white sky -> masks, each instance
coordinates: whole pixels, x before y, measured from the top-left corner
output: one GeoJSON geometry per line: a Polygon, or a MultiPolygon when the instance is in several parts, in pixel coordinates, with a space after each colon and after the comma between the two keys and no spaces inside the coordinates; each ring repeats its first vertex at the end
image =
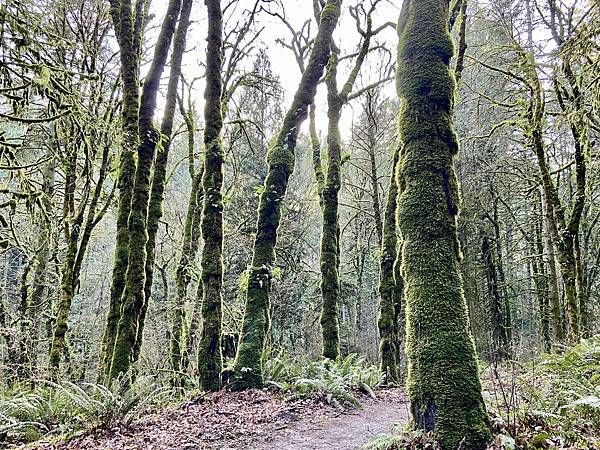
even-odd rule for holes
{"type": "MultiPolygon", "coordinates": [[[[285,111],[295,91],[300,78],[300,73],[291,51],[276,43],[276,39],[281,38],[288,42],[291,33],[278,19],[262,12],[257,18],[256,29],[263,28],[258,46],[266,47],[271,61],[272,69],[279,77],[286,97],[283,109],[285,111]]],[[[184,60],[184,72],[188,80],[204,73],[200,65],[205,59],[206,20],[206,9],[203,2],[195,1],[193,12],[193,22],[188,35],[188,51],[184,60]]],[[[353,52],[359,43],[360,37],[356,31],[354,19],[349,15],[348,7],[356,4],[358,0],[352,0],[343,2],[342,15],[334,34],[334,39],[343,54],[353,52]]],[[[285,16],[295,29],[299,29],[305,21],[313,17],[312,0],[281,0],[285,5],[285,16]]],[[[382,0],[377,7],[373,21],[374,28],[386,22],[396,22],[399,14],[399,3],[388,0],[382,0]]],[[[322,131],[326,129],[326,112],[327,108],[325,86],[320,86],[316,99],[318,111],[317,116],[318,128],[322,131]]],[[[374,72],[377,55],[373,52],[373,57],[366,61],[356,87],[375,81],[377,76],[374,72]]],[[[376,37],[376,41],[383,44],[395,53],[397,39],[395,31],[389,27],[376,37]]],[[[359,111],[356,101],[346,107],[343,113],[341,127],[344,137],[348,136],[353,116],[353,110],[359,111]]],[[[167,4],[166,0],[154,0],[152,8],[156,16],[151,25],[159,24],[167,4]]],[[[235,6],[234,15],[238,17],[243,11],[253,7],[255,0],[239,0],[235,6]]],[[[196,102],[197,109],[201,112],[203,96],[203,83],[197,83],[196,102]]],[[[339,68],[338,79],[339,86],[346,80],[348,69],[345,65],[339,68]]],[[[386,88],[393,95],[394,90],[392,81],[386,88]]],[[[313,37],[316,33],[316,24],[312,23],[311,30],[313,37]]],[[[365,4],[370,6],[370,0],[366,0],[365,4]]],[[[271,5],[272,11],[277,5],[271,5]]],[[[305,122],[304,129],[308,126],[305,122]]]]}

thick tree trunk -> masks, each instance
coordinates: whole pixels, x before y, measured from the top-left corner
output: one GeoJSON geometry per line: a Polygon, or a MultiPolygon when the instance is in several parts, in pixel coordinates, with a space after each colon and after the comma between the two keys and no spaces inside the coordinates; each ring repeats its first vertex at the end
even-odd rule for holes
{"type": "Polygon", "coordinates": [[[308,64],[304,72],[293,101],[286,115],[281,129],[270,147],[267,160],[269,166],[263,192],[261,193],[258,213],[257,234],[255,239],[253,256],[246,295],[246,306],[241,337],[234,368],[235,372],[235,387],[239,389],[263,385],[262,358],[269,327],[269,296],[277,234],[281,213],[281,206],[294,165],[296,141],[301,123],[306,119],[309,105],[313,102],[318,82],[328,61],[333,32],[340,14],[340,0],[328,0],[321,14],[321,21],[308,64]]]}
{"type": "Polygon", "coordinates": [[[474,344],[469,332],[469,322],[459,266],[460,254],[456,221],[459,200],[458,185],[452,159],[459,149],[452,122],[453,101],[455,85],[448,66],[454,48],[448,30],[448,0],[404,0],[398,28],[399,33],[397,87],[403,105],[400,114],[400,134],[403,150],[398,169],[399,196],[397,218],[402,238],[402,273],[405,286],[408,370],[408,392],[411,403],[412,420],[415,427],[433,432],[443,449],[456,449],[460,445],[470,449],[484,448],[490,439],[489,422],[482,396],[474,344]]]}
{"type": "Polygon", "coordinates": [[[221,100],[223,88],[221,78],[223,20],[220,0],[204,0],[208,10],[208,43],[206,73],[205,106],[204,114],[205,122],[204,138],[205,150],[205,158],[204,173],[202,181],[204,193],[201,230],[204,243],[201,262],[201,280],[203,292],[202,315],[202,332],[198,347],[198,370],[202,389],[206,391],[218,391],[221,386],[222,357],[221,350],[223,261],[222,257],[223,243],[223,197],[222,193],[224,154],[220,135],[223,125],[222,104],[221,100]]]}

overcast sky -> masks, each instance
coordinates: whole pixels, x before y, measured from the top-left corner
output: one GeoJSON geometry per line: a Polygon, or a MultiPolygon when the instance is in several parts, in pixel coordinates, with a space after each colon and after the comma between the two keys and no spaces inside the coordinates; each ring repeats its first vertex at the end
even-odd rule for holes
{"type": "MultiPolygon", "coordinates": [[[[292,53],[276,42],[279,37],[289,41],[290,32],[278,19],[262,12],[257,18],[256,29],[262,29],[259,45],[266,48],[271,61],[273,71],[278,75],[286,96],[286,106],[289,105],[300,78],[300,73],[292,53]]],[[[205,59],[206,20],[206,8],[202,1],[194,1],[193,23],[188,36],[188,50],[184,62],[184,72],[188,80],[204,73],[199,64],[205,59]]],[[[357,0],[344,1],[342,16],[334,35],[335,41],[341,49],[342,54],[354,52],[361,38],[356,31],[354,20],[349,14],[348,7],[356,4],[357,0]]],[[[295,29],[299,29],[306,20],[312,18],[312,0],[281,0],[285,5],[285,16],[295,29]]],[[[399,3],[388,0],[381,0],[374,15],[374,28],[386,22],[396,22],[399,14],[399,3]]],[[[319,130],[326,130],[326,99],[325,86],[320,86],[317,97],[317,121],[319,130]]],[[[376,80],[375,70],[378,57],[373,53],[373,57],[367,60],[361,77],[357,82],[357,87],[368,84],[376,80]]],[[[225,19],[232,23],[246,10],[252,8],[255,0],[239,0],[225,19]]],[[[377,41],[386,45],[391,51],[395,51],[397,39],[395,30],[388,28],[377,36],[377,41]]],[[[355,100],[354,109],[352,104],[345,107],[341,127],[346,138],[353,119],[353,109],[358,114],[359,109],[355,100]]],[[[153,26],[159,24],[166,7],[167,0],[154,0],[152,8],[157,17],[152,21],[153,26]]],[[[196,105],[200,112],[202,107],[202,96],[203,84],[199,82],[196,94],[196,105]]],[[[338,78],[340,84],[346,80],[347,72],[345,64],[339,71],[338,78]]],[[[393,83],[389,83],[386,89],[393,95],[393,83]]],[[[313,36],[317,33],[314,23],[311,28],[313,36]]],[[[272,4],[272,10],[282,11],[272,4]]],[[[370,0],[366,0],[366,5],[370,4],[370,0]]],[[[308,124],[304,124],[304,130],[308,124]]]]}

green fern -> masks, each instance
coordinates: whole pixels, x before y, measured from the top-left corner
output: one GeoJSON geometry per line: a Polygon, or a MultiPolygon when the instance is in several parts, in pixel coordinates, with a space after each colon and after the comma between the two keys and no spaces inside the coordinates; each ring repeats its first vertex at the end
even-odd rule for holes
{"type": "Polygon", "coordinates": [[[0,390],[0,436],[6,436],[10,440],[17,442],[34,440],[45,434],[61,434],[92,427],[109,428],[119,423],[127,424],[136,418],[152,404],[159,402],[162,397],[171,392],[168,388],[154,386],[151,378],[141,378],[132,385],[123,380],[115,382],[111,388],[98,384],[86,383],[79,385],[69,382],[55,383],[51,381],[41,381],[33,390],[21,391],[17,388],[0,390]]]}
{"type": "Polygon", "coordinates": [[[339,358],[335,361],[311,361],[305,358],[292,358],[282,353],[268,360],[265,365],[267,384],[283,392],[291,398],[299,398],[315,394],[323,395],[326,401],[335,406],[340,406],[344,404],[358,405],[359,403],[353,392],[359,390],[374,397],[374,389],[381,381],[381,374],[378,368],[369,364],[365,359],[354,354],[349,355],[344,358],[339,358]]]}

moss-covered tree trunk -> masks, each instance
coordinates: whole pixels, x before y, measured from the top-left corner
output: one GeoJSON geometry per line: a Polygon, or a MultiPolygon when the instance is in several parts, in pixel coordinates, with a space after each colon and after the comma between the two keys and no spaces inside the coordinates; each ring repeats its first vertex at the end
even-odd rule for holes
{"type": "MultiPolygon", "coordinates": [[[[122,82],[122,128],[123,136],[118,181],[119,197],[116,222],[117,229],[109,305],[100,353],[100,361],[98,375],[98,381],[106,381],[109,375],[121,306],[121,298],[125,283],[125,276],[127,267],[129,235],[127,224],[131,202],[136,167],[134,152],[138,145],[139,139],[138,127],[139,109],[139,55],[136,44],[140,39],[141,27],[135,34],[133,11],[131,0],[110,0],[110,12],[118,43],[120,56],[120,71],[122,82]]],[[[142,23],[144,18],[140,17],[137,22],[142,23]]]]}
{"type": "MultiPolygon", "coordinates": [[[[564,341],[564,326],[561,302],[559,298],[558,276],[557,275],[555,255],[555,247],[548,225],[545,234],[545,261],[548,267],[548,286],[550,297],[550,306],[552,318],[553,332],[554,339],[558,342],[564,341]]],[[[545,222],[547,226],[552,218],[548,215],[552,213],[547,209],[547,202],[544,211],[545,222]]]]}
{"type": "Polygon", "coordinates": [[[222,358],[221,347],[222,297],[223,269],[222,253],[223,247],[223,199],[222,192],[224,153],[220,136],[223,125],[223,118],[221,102],[222,92],[221,67],[223,58],[222,47],[223,20],[220,0],[204,0],[208,10],[208,26],[205,101],[204,117],[205,121],[204,139],[205,151],[204,173],[202,182],[204,193],[201,230],[204,243],[201,262],[201,279],[203,292],[202,315],[202,331],[198,347],[198,370],[201,387],[207,391],[218,391],[221,385],[222,358]]]}
{"type": "Polygon", "coordinates": [[[75,200],[75,195],[77,176],[77,153],[78,147],[70,148],[65,159],[65,179],[63,213],[63,229],[67,246],[61,271],[61,281],[58,301],[56,308],[56,320],[54,326],[49,355],[49,367],[51,379],[58,379],[60,363],[65,351],[65,336],[67,332],[69,315],[74,291],[74,267],[76,259],[80,232],[83,219],[83,212],[80,207],[80,212],[76,215],[75,200]]]}
{"type": "Polygon", "coordinates": [[[173,309],[171,331],[169,343],[171,366],[174,372],[173,382],[177,384],[181,382],[180,372],[185,369],[189,361],[190,345],[190,339],[195,333],[197,326],[198,308],[202,302],[202,283],[199,281],[190,327],[185,334],[185,306],[188,295],[188,287],[192,278],[192,267],[197,254],[199,244],[203,194],[202,181],[204,166],[200,166],[200,170],[196,173],[194,153],[195,144],[194,140],[195,128],[193,117],[193,111],[190,104],[190,111],[186,111],[181,98],[179,102],[180,110],[186,124],[188,139],[188,164],[190,179],[192,183],[185,219],[180,255],[175,275],[176,292],[172,307],[173,309]],[[183,340],[187,341],[183,349],[183,340]]]}
{"type": "Polygon", "coordinates": [[[172,322],[169,343],[171,366],[175,374],[174,381],[179,382],[177,374],[182,371],[183,353],[183,344],[185,316],[185,305],[187,298],[188,287],[192,278],[192,267],[198,250],[203,193],[202,183],[203,165],[199,172],[194,174],[192,178],[192,185],[187,208],[181,247],[181,251],[175,275],[176,290],[173,305],[172,322]]]}
{"type": "Polygon", "coordinates": [[[339,268],[339,218],[338,197],[341,186],[341,139],[339,125],[343,103],[337,88],[337,55],[332,51],[327,69],[326,81],[328,105],[327,168],[324,185],[322,191],[322,210],[323,218],[320,255],[322,306],[321,323],[323,339],[323,357],[335,360],[339,355],[339,299],[340,291],[339,268]]]}
{"type": "MultiPolygon", "coordinates": [[[[530,130],[528,130],[532,146],[536,156],[544,190],[544,197],[548,211],[548,226],[556,247],[558,260],[564,286],[564,299],[567,322],[567,337],[572,344],[580,340],[580,318],[579,303],[577,293],[577,270],[575,256],[575,235],[579,233],[579,225],[585,199],[584,195],[580,196],[578,191],[568,223],[565,216],[565,209],[551,176],[546,157],[546,149],[543,137],[543,126],[545,106],[543,94],[543,89],[535,68],[527,58],[523,56],[527,73],[532,84],[531,101],[531,108],[528,115],[530,130]]],[[[578,145],[575,145],[577,171],[583,172],[583,183],[585,183],[585,166],[584,157],[578,145]]],[[[578,184],[580,183],[578,174],[578,184]]]]}
{"type": "MultiPolygon", "coordinates": [[[[369,118],[368,145],[368,150],[370,174],[372,205],[378,246],[382,246],[383,236],[383,224],[380,201],[379,194],[379,177],[377,172],[376,147],[376,139],[375,134],[377,130],[377,125],[372,112],[369,112],[369,118]]],[[[368,93],[367,95],[372,95],[372,93],[368,93]]]]}
{"type": "Polygon", "coordinates": [[[291,105],[285,116],[281,129],[270,146],[267,158],[269,167],[259,204],[257,228],[246,296],[246,307],[240,340],[234,368],[235,372],[234,386],[239,389],[259,386],[263,385],[262,358],[269,327],[269,296],[277,235],[281,214],[281,206],[294,165],[296,143],[300,126],[306,118],[309,105],[313,102],[318,82],[328,61],[333,32],[340,14],[340,0],[328,0],[321,14],[319,30],[314,42],[311,55],[291,105]]]}
{"type": "Polygon", "coordinates": [[[512,317],[511,308],[504,268],[502,245],[502,240],[500,232],[500,222],[498,214],[498,205],[499,199],[496,193],[496,197],[493,202],[493,212],[492,221],[494,232],[494,238],[499,291],[502,297],[501,314],[502,326],[503,330],[501,337],[503,340],[505,356],[508,358],[512,355],[512,317]]]}
{"type": "Polygon", "coordinates": [[[482,395],[474,344],[469,331],[469,322],[459,265],[460,255],[456,221],[459,200],[458,185],[453,165],[458,146],[452,123],[452,114],[455,85],[448,66],[454,49],[448,30],[448,0],[404,0],[398,27],[399,38],[397,76],[397,90],[402,101],[399,130],[403,149],[398,168],[399,197],[397,218],[402,238],[402,273],[405,286],[408,370],[407,388],[410,400],[413,425],[417,428],[432,431],[443,449],[455,449],[461,445],[470,449],[484,448],[490,437],[489,424],[482,395]]]}
{"type": "Polygon", "coordinates": [[[401,306],[401,298],[396,298],[401,295],[397,288],[397,284],[402,282],[396,279],[395,267],[397,258],[398,241],[396,215],[398,190],[396,180],[396,174],[400,153],[400,148],[398,144],[394,151],[390,179],[387,196],[387,201],[385,209],[382,236],[382,250],[380,260],[380,273],[379,288],[380,298],[379,305],[378,328],[380,340],[379,354],[381,371],[384,375],[386,383],[396,383],[400,382],[399,363],[398,358],[399,354],[398,311],[401,306]]]}
{"type": "Polygon", "coordinates": [[[138,359],[142,342],[145,317],[152,291],[155,256],[156,239],[159,223],[163,214],[162,207],[166,182],[167,166],[171,144],[171,138],[177,100],[177,92],[181,70],[182,61],[186,45],[186,38],[189,25],[192,6],[192,0],[183,0],[181,10],[179,22],[173,38],[173,49],[171,57],[170,71],[166,97],[165,108],[160,128],[161,134],[161,144],[158,149],[153,174],[147,224],[148,239],[146,246],[147,255],[146,264],[146,275],[144,291],[144,301],[138,322],[138,328],[133,358],[134,362],[138,359]]]}
{"type": "Polygon", "coordinates": [[[340,260],[339,192],[341,188],[341,148],[342,144],[339,125],[342,109],[349,101],[354,85],[369,51],[371,39],[381,28],[375,31],[372,28],[372,19],[371,15],[374,9],[373,5],[367,16],[367,27],[365,31],[360,30],[363,38],[360,48],[351,71],[341,90],[338,90],[337,78],[338,62],[337,49],[333,46],[327,69],[325,80],[327,88],[328,112],[328,129],[327,144],[328,148],[327,171],[325,177],[325,182],[321,191],[322,212],[323,218],[320,259],[322,304],[321,324],[323,340],[323,357],[335,360],[339,355],[339,308],[340,286],[339,272],[340,260]]]}
{"type": "Polygon", "coordinates": [[[127,268],[124,288],[121,300],[121,307],[110,370],[110,379],[114,379],[123,373],[127,373],[134,362],[136,344],[141,313],[145,302],[146,259],[147,255],[146,247],[148,240],[147,223],[150,192],[150,180],[156,148],[160,138],[160,133],[152,123],[156,107],[156,99],[162,74],[166,61],[180,10],[181,0],[170,0],[157,42],[151,66],[144,82],[139,112],[139,144],[137,152],[137,164],[127,225],[129,234],[127,268]]]}

